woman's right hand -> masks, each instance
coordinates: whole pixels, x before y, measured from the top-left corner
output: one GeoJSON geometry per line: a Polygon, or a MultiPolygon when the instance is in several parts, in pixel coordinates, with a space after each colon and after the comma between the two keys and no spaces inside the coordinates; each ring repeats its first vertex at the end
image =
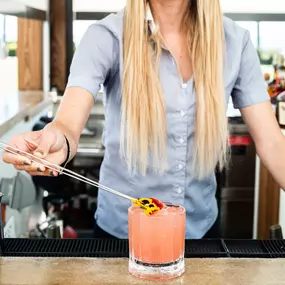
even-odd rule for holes
{"type": "MultiPolygon", "coordinates": [[[[32,154],[47,161],[57,165],[61,165],[66,159],[67,155],[67,148],[66,141],[64,135],[61,130],[55,127],[51,124],[41,131],[29,132],[14,136],[10,141],[9,145],[24,151],[32,154]]],[[[3,156],[3,161],[7,163],[11,164],[18,170],[24,170],[33,176],[57,176],[59,172],[52,171],[45,167],[39,163],[32,162],[29,158],[12,154],[7,151],[4,151],[3,156]]]]}

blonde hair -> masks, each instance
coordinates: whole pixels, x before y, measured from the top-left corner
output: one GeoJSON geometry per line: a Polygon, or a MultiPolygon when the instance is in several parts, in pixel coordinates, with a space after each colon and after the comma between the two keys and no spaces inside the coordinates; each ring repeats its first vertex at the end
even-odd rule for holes
{"type": "MultiPolygon", "coordinates": [[[[146,15],[146,7],[148,0],[127,0],[127,4],[125,9],[123,39],[123,69],[122,92],[121,137],[121,153],[127,161],[130,170],[138,170],[141,174],[145,175],[150,164],[155,169],[162,173],[166,170],[167,164],[166,141],[167,143],[166,110],[159,75],[159,61],[163,39],[158,29],[150,35],[146,15]]],[[[221,169],[227,161],[228,141],[228,134],[223,79],[224,37],[223,20],[219,0],[191,0],[185,23],[187,25],[189,54],[192,61],[196,94],[195,146],[193,152],[192,175],[200,179],[204,178],[214,170],[218,162],[221,169]]]]}

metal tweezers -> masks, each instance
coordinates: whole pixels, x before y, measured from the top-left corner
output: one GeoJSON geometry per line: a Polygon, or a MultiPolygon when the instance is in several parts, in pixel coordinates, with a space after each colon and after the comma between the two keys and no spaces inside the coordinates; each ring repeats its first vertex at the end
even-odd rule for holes
{"type": "Polygon", "coordinates": [[[63,174],[83,182],[92,186],[97,187],[101,189],[121,197],[130,200],[134,203],[138,203],[138,199],[127,195],[120,192],[109,187],[107,187],[97,182],[87,178],[72,171],[52,163],[40,158],[35,156],[32,154],[19,149],[8,144],[4,143],[0,141],[0,149],[2,149],[12,154],[17,155],[22,157],[26,157],[33,162],[41,165],[53,171],[57,172],[61,175],[63,174]]]}

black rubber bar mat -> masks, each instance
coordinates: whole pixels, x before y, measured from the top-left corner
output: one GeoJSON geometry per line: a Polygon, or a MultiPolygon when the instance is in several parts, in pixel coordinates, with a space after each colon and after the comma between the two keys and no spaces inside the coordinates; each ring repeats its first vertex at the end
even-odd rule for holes
{"type": "MultiPolygon", "coordinates": [[[[120,258],[129,256],[128,240],[106,239],[3,239],[1,245],[0,256],[29,257],[91,257],[114,258],[120,258]]],[[[285,258],[285,240],[225,240],[213,239],[205,240],[185,240],[185,257],[188,258],[272,258],[285,258]]]]}
{"type": "Polygon", "coordinates": [[[270,253],[264,245],[263,241],[257,240],[225,240],[224,242],[231,257],[256,258],[262,258],[271,257],[270,253]]]}
{"type": "Polygon", "coordinates": [[[106,258],[111,257],[128,257],[129,252],[127,240],[107,239],[38,239],[4,239],[2,250],[3,256],[29,256],[38,257],[42,256],[47,257],[102,257],[106,258]]]}

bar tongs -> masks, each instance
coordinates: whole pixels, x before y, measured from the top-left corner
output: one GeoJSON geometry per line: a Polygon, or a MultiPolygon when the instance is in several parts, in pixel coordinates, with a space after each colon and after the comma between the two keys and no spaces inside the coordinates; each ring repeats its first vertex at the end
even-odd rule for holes
{"type": "Polygon", "coordinates": [[[101,189],[116,195],[123,198],[130,200],[134,205],[140,206],[144,210],[146,214],[151,215],[156,212],[163,208],[162,204],[159,200],[152,198],[135,198],[113,189],[109,187],[103,185],[97,182],[65,168],[38,157],[32,154],[0,141],[0,148],[12,154],[28,158],[32,162],[39,164],[50,170],[57,172],[60,175],[66,175],[73,178],[95,187],[97,187],[101,189]]]}
{"type": "Polygon", "coordinates": [[[66,175],[73,178],[86,183],[92,186],[99,187],[99,188],[114,194],[121,197],[132,201],[137,200],[137,199],[122,193],[109,187],[107,187],[97,182],[87,178],[72,171],[55,164],[48,161],[44,159],[38,157],[32,154],[19,149],[8,144],[4,143],[0,141],[0,148],[8,152],[19,156],[26,157],[33,162],[41,165],[47,168],[60,174],[61,175],[66,175]]]}

